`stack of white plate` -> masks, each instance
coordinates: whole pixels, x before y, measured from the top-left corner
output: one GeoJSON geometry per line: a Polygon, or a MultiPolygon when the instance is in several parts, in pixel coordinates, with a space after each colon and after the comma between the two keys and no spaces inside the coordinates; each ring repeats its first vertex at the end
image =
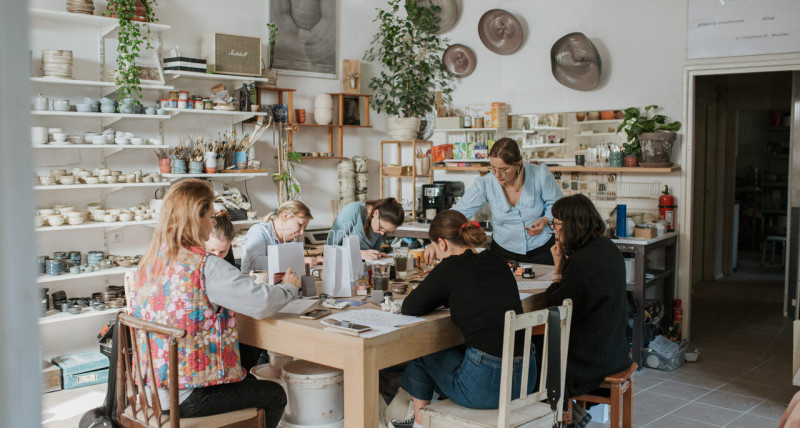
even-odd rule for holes
{"type": "Polygon", "coordinates": [[[79,13],[84,14],[93,15],[94,11],[94,5],[93,0],[66,0],[66,10],[71,13],[79,13]]]}
{"type": "Polygon", "coordinates": [[[70,50],[65,50],[47,49],[42,51],[42,76],[49,78],[72,79],[73,63],[73,52],[70,50]]]}

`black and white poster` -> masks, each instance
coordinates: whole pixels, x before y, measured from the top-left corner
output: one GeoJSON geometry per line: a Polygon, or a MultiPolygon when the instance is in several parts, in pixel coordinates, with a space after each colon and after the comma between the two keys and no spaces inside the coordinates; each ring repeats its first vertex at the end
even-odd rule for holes
{"type": "Polygon", "coordinates": [[[689,0],[688,21],[688,42],[687,57],[691,59],[800,52],[800,0],[689,0]]]}
{"type": "Polygon", "coordinates": [[[270,20],[278,26],[278,34],[275,49],[275,56],[272,67],[282,74],[291,74],[303,76],[337,78],[336,27],[336,0],[270,0],[270,20]]]}

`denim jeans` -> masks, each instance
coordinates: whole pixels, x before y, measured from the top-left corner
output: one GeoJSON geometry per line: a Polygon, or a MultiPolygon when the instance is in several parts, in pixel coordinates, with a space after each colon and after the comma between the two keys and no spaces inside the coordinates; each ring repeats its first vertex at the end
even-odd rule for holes
{"type": "Polygon", "coordinates": [[[287,400],[284,389],[278,384],[270,381],[253,379],[248,377],[242,381],[194,389],[190,395],[180,405],[180,417],[203,417],[249,408],[263,408],[265,412],[266,427],[273,428],[277,426],[282,416],[287,400]]]}
{"type": "MultiPolygon", "coordinates": [[[[479,409],[498,409],[501,378],[502,359],[468,347],[465,352],[458,348],[452,348],[413,360],[408,363],[402,379],[402,385],[412,397],[422,400],[430,400],[435,390],[463,407],[479,409]]],[[[515,399],[519,397],[522,363],[522,357],[516,357],[514,363],[512,395],[515,399]]],[[[537,377],[535,353],[532,348],[530,358],[530,368],[528,380],[528,393],[533,392],[537,377]]]]}

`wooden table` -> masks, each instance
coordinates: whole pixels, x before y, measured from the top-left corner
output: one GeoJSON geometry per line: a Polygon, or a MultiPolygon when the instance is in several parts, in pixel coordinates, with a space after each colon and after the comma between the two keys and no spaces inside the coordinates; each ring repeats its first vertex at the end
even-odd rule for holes
{"type": "MultiPolygon", "coordinates": [[[[371,338],[365,338],[322,330],[325,326],[318,320],[304,320],[295,315],[277,314],[270,318],[257,320],[238,314],[237,319],[240,342],[282,354],[344,370],[344,405],[345,427],[377,427],[379,409],[378,370],[393,366],[464,343],[463,336],[451,319],[449,311],[437,311],[422,317],[424,321],[402,327],[395,331],[371,338]]],[[[521,290],[532,295],[523,300],[523,308],[527,311],[546,307],[544,290],[521,290]]],[[[378,308],[373,304],[369,303],[351,310],[378,308]]]]}

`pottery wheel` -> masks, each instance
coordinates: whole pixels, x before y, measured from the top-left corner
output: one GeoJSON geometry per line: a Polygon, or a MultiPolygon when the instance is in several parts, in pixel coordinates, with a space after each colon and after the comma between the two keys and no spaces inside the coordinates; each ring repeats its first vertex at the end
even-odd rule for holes
{"type": "Polygon", "coordinates": [[[457,77],[465,77],[470,75],[474,70],[476,66],[476,58],[474,52],[468,47],[462,44],[455,44],[448,47],[443,54],[442,61],[447,71],[457,77]]]}
{"type": "Polygon", "coordinates": [[[500,9],[493,9],[488,11],[479,19],[478,30],[480,38],[483,43],[489,50],[502,55],[507,55],[515,52],[521,46],[524,36],[522,27],[518,20],[510,12],[500,9]]]}
{"type": "Polygon", "coordinates": [[[592,89],[598,85],[602,69],[601,58],[594,44],[583,33],[575,32],[566,35],[556,41],[551,49],[551,65],[552,73],[558,82],[572,89],[584,91],[592,89]]]}

